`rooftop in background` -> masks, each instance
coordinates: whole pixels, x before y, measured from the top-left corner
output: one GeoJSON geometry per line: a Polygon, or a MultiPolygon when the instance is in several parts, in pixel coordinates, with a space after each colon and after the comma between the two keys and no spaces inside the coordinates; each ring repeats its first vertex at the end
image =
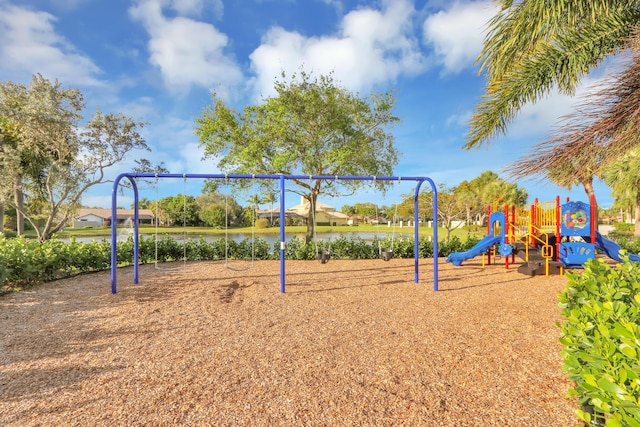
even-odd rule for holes
{"type": "MultiPolygon", "coordinates": [[[[74,219],[73,224],[74,228],[107,226],[111,225],[112,211],[111,209],[101,208],[80,208],[74,219]]],[[[133,221],[134,213],[134,209],[116,209],[116,218],[117,224],[125,224],[133,221]]],[[[140,209],[138,214],[139,224],[154,224],[155,215],[151,209],[140,209]]]]}

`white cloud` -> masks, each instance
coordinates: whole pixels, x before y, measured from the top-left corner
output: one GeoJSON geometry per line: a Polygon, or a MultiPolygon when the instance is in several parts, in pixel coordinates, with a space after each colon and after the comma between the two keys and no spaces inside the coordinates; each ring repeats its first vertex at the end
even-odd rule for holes
{"type": "Polygon", "coordinates": [[[57,8],[61,10],[74,10],[84,3],[87,3],[93,0],[51,0],[51,3],[57,8]]]}
{"type": "MultiPolygon", "coordinates": [[[[142,153],[139,157],[146,157],[154,164],[164,163],[164,167],[172,173],[219,173],[216,161],[212,159],[202,160],[204,153],[204,148],[200,147],[198,139],[194,132],[194,122],[189,118],[176,117],[173,112],[153,118],[150,126],[143,129],[143,136],[148,141],[153,141],[154,149],[149,153],[142,153]]],[[[141,108],[146,107],[143,102],[141,108]]]]}
{"type": "Polygon", "coordinates": [[[320,0],[324,3],[332,7],[336,10],[337,13],[342,14],[343,8],[342,0],[320,0]]]}
{"type": "MultiPolygon", "coordinates": [[[[525,104],[516,115],[512,122],[508,124],[506,135],[496,134],[497,140],[489,143],[492,149],[505,143],[504,138],[516,140],[526,139],[530,142],[527,146],[532,146],[541,141],[551,133],[553,129],[559,125],[562,117],[574,112],[574,107],[581,97],[593,90],[590,85],[597,84],[597,80],[586,79],[584,84],[579,87],[577,95],[573,97],[561,94],[557,90],[553,90],[546,96],[539,99],[534,103],[525,104]]],[[[469,110],[463,113],[450,115],[446,121],[447,126],[456,125],[467,127],[474,111],[469,110]]]]}
{"type": "Polygon", "coordinates": [[[466,3],[454,2],[448,10],[443,10],[427,17],[423,27],[425,43],[432,45],[437,59],[443,66],[445,72],[457,73],[473,65],[482,48],[487,22],[498,12],[498,6],[492,1],[484,1],[466,3]]]}
{"type": "Polygon", "coordinates": [[[206,7],[211,10],[218,19],[222,17],[224,8],[222,0],[172,0],[167,2],[175,12],[182,16],[188,16],[197,17],[201,15],[206,7]]]}
{"type": "Polygon", "coordinates": [[[204,153],[204,148],[200,146],[198,142],[189,142],[191,143],[184,144],[179,151],[181,159],[183,163],[183,170],[189,173],[200,174],[208,174],[221,173],[217,165],[217,161],[213,159],[202,160],[204,153]]]}
{"type": "MultiPolygon", "coordinates": [[[[242,81],[242,72],[232,57],[225,54],[225,49],[228,44],[228,37],[216,29],[213,25],[181,16],[169,19],[163,15],[163,7],[170,3],[160,0],[142,0],[130,9],[131,16],[142,23],[150,36],[148,46],[151,63],[160,69],[165,84],[174,91],[187,89],[192,85],[217,88],[222,95],[242,81]]],[[[195,1],[175,0],[169,4],[177,11],[196,14],[198,6],[203,2],[195,1]]]]}
{"type": "Polygon", "coordinates": [[[448,117],[445,123],[447,127],[448,126],[456,125],[457,126],[467,126],[470,119],[472,115],[472,113],[470,110],[460,114],[454,114],[448,117]]]}
{"type": "Polygon", "coordinates": [[[63,37],[57,34],[54,27],[56,17],[46,12],[36,11],[0,2],[0,56],[2,63],[0,78],[23,80],[25,75],[29,76],[35,73],[40,73],[47,78],[52,79],[56,78],[62,82],[75,85],[96,86],[101,84],[94,76],[101,71],[88,57],[79,52],[63,37]]]}
{"type": "Polygon", "coordinates": [[[508,136],[517,138],[536,137],[539,139],[533,142],[539,142],[544,138],[548,137],[553,130],[564,123],[564,116],[576,113],[575,107],[588,100],[589,95],[594,93],[603,88],[604,78],[591,75],[584,79],[577,89],[576,94],[572,96],[561,94],[556,90],[551,91],[548,96],[540,99],[534,103],[527,104],[522,108],[509,128],[508,132],[508,136]]]}
{"type": "Polygon", "coordinates": [[[377,84],[391,81],[402,75],[414,75],[425,69],[424,59],[419,49],[418,42],[414,39],[411,19],[414,11],[412,4],[406,0],[386,1],[382,11],[366,8],[357,9],[348,13],[342,20],[339,33],[333,36],[310,37],[278,27],[271,28],[263,37],[261,45],[251,53],[252,67],[256,75],[254,82],[256,93],[266,96],[272,95],[274,79],[284,70],[288,75],[302,69],[323,75],[333,72],[336,79],[351,90],[365,89],[377,84]]]}

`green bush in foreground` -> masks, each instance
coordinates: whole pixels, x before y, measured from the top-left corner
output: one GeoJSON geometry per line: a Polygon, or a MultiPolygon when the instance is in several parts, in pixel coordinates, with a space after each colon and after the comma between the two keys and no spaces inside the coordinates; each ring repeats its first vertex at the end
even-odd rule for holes
{"type": "Polygon", "coordinates": [[[566,290],[560,294],[559,301],[566,321],[561,325],[562,332],[560,341],[566,348],[561,352],[564,359],[564,368],[575,383],[575,388],[569,390],[569,396],[576,396],[582,408],[577,410],[577,416],[591,426],[625,426],[640,427],[640,265],[626,261],[611,267],[603,262],[592,260],[586,264],[582,274],[568,273],[569,281],[566,290]]]}
{"type": "MultiPolygon", "coordinates": [[[[0,235],[0,293],[43,282],[85,273],[110,269],[111,263],[111,243],[106,240],[82,243],[72,239],[69,244],[53,239],[41,243],[23,238],[7,238],[0,235]]],[[[138,253],[140,265],[157,262],[180,261],[186,259],[190,261],[232,259],[256,259],[263,260],[279,258],[280,243],[276,242],[272,247],[263,239],[256,237],[252,240],[247,238],[240,242],[221,238],[209,243],[203,238],[177,241],[169,236],[160,236],[157,241],[152,237],[139,239],[138,253]]],[[[368,242],[358,237],[349,240],[342,235],[339,239],[306,243],[294,237],[286,243],[285,259],[300,260],[315,260],[317,252],[328,251],[333,259],[372,259],[380,256],[380,249],[393,249],[393,258],[412,258],[414,254],[413,238],[395,238],[387,237],[368,242]]],[[[131,236],[127,241],[117,243],[117,253],[118,267],[133,264],[133,240],[131,236]]],[[[472,236],[463,242],[455,237],[448,244],[440,243],[439,256],[447,256],[449,252],[468,249],[478,241],[472,236]]],[[[433,243],[422,237],[419,242],[419,258],[433,257],[433,243]]]]}

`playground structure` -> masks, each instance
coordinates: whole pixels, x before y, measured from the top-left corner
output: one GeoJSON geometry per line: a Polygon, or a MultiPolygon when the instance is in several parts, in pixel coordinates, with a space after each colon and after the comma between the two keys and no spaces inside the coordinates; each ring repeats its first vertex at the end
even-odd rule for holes
{"type": "MultiPolygon", "coordinates": [[[[618,262],[623,261],[620,254],[621,248],[617,243],[607,239],[597,231],[596,208],[595,197],[591,198],[590,203],[568,200],[562,205],[558,195],[554,202],[539,203],[537,199],[531,206],[518,209],[513,206],[505,205],[504,211],[491,212],[491,207],[488,208],[488,216],[487,235],[468,251],[449,254],[446,261],[458,266],[464,261],[482,255],[482,265],[485,266],[485,255],[489,264],[499,255],[503,257],[507,269],[516,262],[515,257],[519,257],[524,261],[518,268],[518,272],[532,276],[537,275],[562,274],[565,268],[582,268],[586,261],[595,258],[597,249],[618,262]]],[[[640,256],[630,253],[629,260],[640,262],[640,256]]]]}
{"type": "Polygon", "coordinates": [[[437,221],[437,190],[434,181],[427,177],[377,176],[336,176],[316,175],[224,174],[176,174],[124,173],[117,176],[113,183],[112,196],[111,261],[111,290],[114,295],[117,291],[117,237],[116,220],[118,187],[121,180],[125,178],[129,181],[134,194],[133,247],[133,256],[134,284],[139,283],[139,260],[138,256],[139,240],[138,218],[139,214],[139,194],[136,179],[162,178],[175,179],[179,178],[184,180],[191,179],[251,179],[278,180],[280,185],[280,292],[285,293],[285,197],[287,180],[310,180],[317,179],[324,180],[399,181],[416,181],[416,186],[414,192],[414,282],[419,284],[419,235],[418,230],[419,220],[419,211],[418,207],[420,188],[425,181],[430,184],[433,195],[433,216],[434,220],[433,251],[433,290],[438,291],[438,244],[437,221]]]}

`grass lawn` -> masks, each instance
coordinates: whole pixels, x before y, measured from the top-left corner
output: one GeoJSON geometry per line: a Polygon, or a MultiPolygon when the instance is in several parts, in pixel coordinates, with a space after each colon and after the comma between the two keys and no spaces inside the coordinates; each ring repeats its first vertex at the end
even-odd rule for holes
{"type": "MultiPolygon", "coordinates": [[[[413,234],[414,227],[395,228],[386,226],[364,225],[357,226],[316,226],[316,234],[335,232],[369,232],[383,234],[407,234],[413,234]]],[[[111,227],[89,228],[69,228],[57,233],[57,237],[61,238],[82,237],[111,237],[111,227]]],[[[186,233],[190,236],[214,235],[225,236],[225,229],[207,227],[186,227],[186,233]]],[[[482,228],[475,228],[471,230],[467,228],[460,228],[452,231],[451,236],[457,236],[464,241],[469,233],[481,237],[487,232],[482,228]]],[[[185,230],[181,227],[158,227],[158,234],[182,234],[185,230]]],[[[256,235],[277,235],[280,231],[278,226],[254,230],[256,235]]],[[[286,228],[286,233],[304,234],[307,226],[291,226],[286,228]]],[[[157,232],[155,226],[143,226],[139,228],[141,235],[153,235],[157,232]]],[[[252,227],[244,227],[240,228],[230,228],[228,232],[252,234],[252,227]]],[[[433,236],[433,229],[421,226],[418,233],[422,236],[433,236]]],[[[440,227],[438,231],[440,241],[446,236],[446,230],[440,227]]],[[[27,230],[26,237],[35,238],[35,233],[27,230]]]]}

